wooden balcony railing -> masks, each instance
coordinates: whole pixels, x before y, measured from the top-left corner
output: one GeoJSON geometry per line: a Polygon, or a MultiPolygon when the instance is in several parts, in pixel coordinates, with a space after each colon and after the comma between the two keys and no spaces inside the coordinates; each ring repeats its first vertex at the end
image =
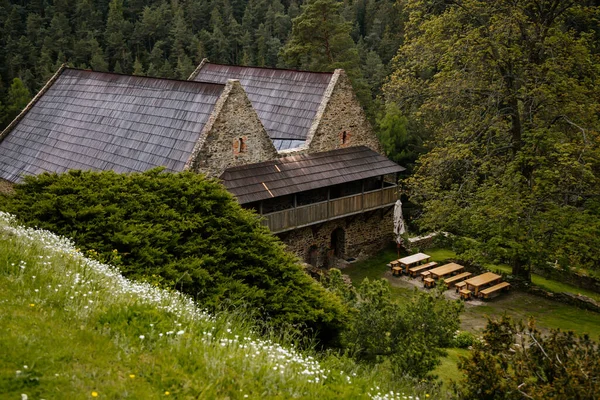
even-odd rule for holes
{"type": "Polygon", "coordinates": [[[371,210],[380,208],[394,204],[398,197],[397,190],[397,186],[394,186],[373,191],[326,201],[298,207],[263,215],[263,224],[267,225],[273,233],[281,232],[311,225],[371,210]]]}

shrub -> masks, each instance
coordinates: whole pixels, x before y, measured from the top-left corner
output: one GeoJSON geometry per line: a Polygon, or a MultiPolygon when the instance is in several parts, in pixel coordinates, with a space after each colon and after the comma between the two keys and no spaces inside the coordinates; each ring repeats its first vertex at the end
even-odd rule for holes
{"type": "Polygon", "coordinates": [[[389,362],[394,372],[399,375],[409,375],[416,378],[426,377],[439,363],[439,359],[444,353],[443,348],[449,345],[455,332],[459,326],[459,315],[463,307],[462,303],[447,301],[442,290],[437,289],[430,292],[415,290],[411,298],[401,303],[392,298],[389,283],[385,280],[365,280],[355,288],[347,286],[342,280],[340,271],[332,269],[325,280],[325,286],[345,300],[350,311],[350,328],[342,334],[342,343],[357,360],[371,362],[389,362]]]}
{"type": "Polygon", "coordinates": [[[471,333],[466,331],[458,331],[454,337],[452,342],[452,346],[455,347],[465,349],[470,347],[474,344],[475,340],[475,336],[471,333]]]}
{"type": "Polygon", "coordinates": [[[536,329],[533,319],[525,326],[521,323],[516,324],[506,315],[499,320],[488,320],[488,324],[483,333],[483,340],[475,342],[470,357],[460,357],[459,368],[463,371],[464,379],[454,388],[459,399],[493,399],[497,400],[528,399],[598,399],[600,395],[600,362],[600,346],[586,335],[580,336],[571,332],[553,330],[546,336],[536,329]]]}
{"type": "Polygon", "coordinates": [[[72,238],[83,250],[94,250],[100,260],[119,260],[123,273],[127,276],[173,287],[191,295],[209,310],[249,303],[253,312],[270,326],[312,332],[324,343],[331,343],[344,326],[345,310],[340,300],[303,272],[295,257],[284,250],[284,245],[263,226],[253,212],[242,209],[230,194],[216,181],[190,172],[166,173],[159,168],[143,173],[119,174],[112,172],[91,172],[73,171],[63,174],[46,174],[26,178],[23,184],[15,186],[15,195],[3,200],[4,207],[30,226],[37,226],[72,238]]]}

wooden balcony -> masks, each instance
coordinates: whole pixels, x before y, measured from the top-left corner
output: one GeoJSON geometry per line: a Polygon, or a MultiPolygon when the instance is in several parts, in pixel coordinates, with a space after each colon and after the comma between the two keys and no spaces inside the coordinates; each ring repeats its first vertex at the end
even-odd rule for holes
{"type": "Polygon", "coordinates": [[[343,217],[393,205],[398,198],[397,190],[397,186],[393,186],[377,190],[330,200],[271,213],[263,215],[263,224],[269,227],[273,233],[278,233],[324,222],[343,217]]]}

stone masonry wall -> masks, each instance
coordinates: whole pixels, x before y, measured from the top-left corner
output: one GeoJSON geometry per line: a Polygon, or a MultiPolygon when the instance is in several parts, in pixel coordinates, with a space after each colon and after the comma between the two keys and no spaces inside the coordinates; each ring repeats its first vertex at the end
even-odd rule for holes
{"type": "Polygon", "coordinates": [[[217,177],[221,175],[225,169],[234,166],[255,163],[277,158],[277,152],[249,100],[239,81],[229,81],[222,97],[216,105],[201,142],[196,150],[190,168],[196,172],[203,172],[210,176],[217,177]]]}
{"type": "Polygon", "coordinates": [[[308,153],[327,151],[346,147],[363,145],[383,154],[381,146],[355,94],[349,79],[343,70],[336,70],[333,79],[333,88],[330,93],[326,93],[325,96],[330,95],[326,107],[317,114],[314,122],[318,126],[313,126],[309,135],[308,153]]]}
{"type": "Polygon", "coordinates": [[[338,219],[321,224],[298,229],[288,232],[277,234],[287,246],[288,250],[294,253],[305,262],[316,262],[318,267],[331,267],[333,251],[331,247],[332,233],[339,228],[345,230],[345,241],[342,251],[344,259],[353,258],[363,258],[377,252],[393,241],[393,208],[378,210],[338,219]],[[311,257],[311,249],[314,249],[314,257],[311,257]]]}
{"type": "Polygon", "coordinates": [[[12,193],[13,191],[13,184],[10,182],[6,180],[0,178],[0,193],[12,193]]]}

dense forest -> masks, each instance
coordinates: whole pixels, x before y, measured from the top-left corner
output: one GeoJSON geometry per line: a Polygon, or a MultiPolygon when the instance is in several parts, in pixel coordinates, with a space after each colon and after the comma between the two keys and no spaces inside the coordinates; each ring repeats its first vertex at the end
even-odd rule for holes
{"type": "Polygon", "coordinates": [[[0,0],[0,127],[6,126],[62,63],[95,70],[186,79],[203,57],[219,63],[328,71],[345,68],[389,158],[407,167],[411,175],[404,188],[414,207],[409,214],[409,223],[424,230],[445,230],[477,241],[461,245],[467,256],[510,262],[516,274],[527,278],[531,266],[544,267],[551,265],[599,271],[600,223],[600,89],[600,0],[304,0],[46,0],[24,1],[0,0]]]}
{"type": "Polygon", "coordinates": [[[388,72],[386,67],[398,49],[402,35],[402,14],[393,0],[365,0],[343,3],[333,0],[318,0],[307,5],[303,14],[302,4],[292,0],[133,0],[53,0],[19,1],[0,0],[0,101],[5,107],[0,126],[8,124],[31,95],[39,89],[62,63],[82,68],[131,74],[186,79],[204,57],[216,63],[273,67],[289,67],[323,71],[343,67],[351,76],[361,99],[373,120],[377,111],[373,103],[388,72]],[[291,39],[293,20],[298,17],[297,35],[291,39]],[[319,48],[324,40],[328,44],[329,52],[321,52],[319,48]],[[18,83],[11,89],[14,78],[19,78],[23,84],[18,83]]]}

